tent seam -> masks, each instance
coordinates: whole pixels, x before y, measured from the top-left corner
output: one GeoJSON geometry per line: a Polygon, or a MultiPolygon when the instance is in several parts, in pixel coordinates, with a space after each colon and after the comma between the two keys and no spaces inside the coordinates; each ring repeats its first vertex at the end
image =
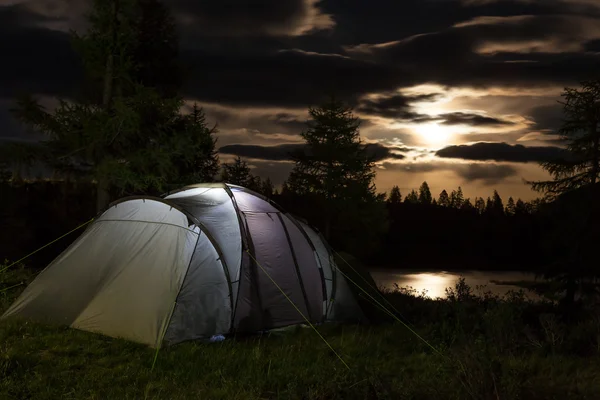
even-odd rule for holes
{"type": "Polygon", "coordinates": [[[301,275],[295,251],[294,250],[289,232],[282,218],[281,213],[277,213],[279,219],[282,226],[284,230],[289,247],[291,252],[295,267],[298,280],[305,302],[306,308],[307,306],[307,311],[309,318],[313,318],[310,305],[301,275]]]}

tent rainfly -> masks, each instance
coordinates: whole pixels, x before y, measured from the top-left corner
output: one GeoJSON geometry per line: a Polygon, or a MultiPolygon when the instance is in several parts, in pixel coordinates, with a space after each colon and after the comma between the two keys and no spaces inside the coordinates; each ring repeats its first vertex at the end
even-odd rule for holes
{"type": "Polygon", "coordinates": [[[286,212],[265,197],[237,185],[211,183],[188,186],[161,197],[128,197],[114,202],[91,223],[83,234],[37,276],[1,318],[15,316],[42,322],[62,324],[78,329],[126,339],[154,347],[238,332],[250,333],[304,323],[306,318],[312,323],[365,318],[362,311],[344,276],[339,272],[330,249],[322,236],[314,229],[286,212]]]}

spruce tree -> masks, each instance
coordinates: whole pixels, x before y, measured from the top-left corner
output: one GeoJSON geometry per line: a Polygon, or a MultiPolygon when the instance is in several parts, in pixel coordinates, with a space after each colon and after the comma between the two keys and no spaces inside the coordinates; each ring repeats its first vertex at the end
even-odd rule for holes
{"type": "Polygon", "coordinates": [[[432,195],[428,184],[424,181],[420,187],[419,190],[419,198],[418,196],[419,203],[426,205],[430,205],[432,202],[432,195]]]}
{"type": "Polygon", "coordinates": [[[295,164],[287,182],[288,189],[297,195],[312,199],[318,208],[322,206],[322,218],[319,222],[327,239],[332,238],[334,229],[336,239],[343,247],[350,248],[354,247],[353,251],[372,246],[380,241],[379,236],[387,230],[387,214],[382,196],[377,194],[374,182],[375,174],[375,161],[360,137],[359,129],[360,121],[353,113],[352,108],[332,97],[320,106],[309,108],[308,128],[301,133],[306,145],[303,150],[292,154],[295,164]]]}
{"type": "Polygon", "coordinates": [[[400,190],[398,186],[393,186],[390,192],[389,198],[387,199],[387,203],[390,204],[394,205],[399,204],[402,202],[402,196],[400,190]]]}
{"type": "Polygon", "coordinates": [[[437,202],[439,206],[445,207],[449,207],[450,205],[450,200],[448,194],[444,188],[440,194],[437,202]]]}

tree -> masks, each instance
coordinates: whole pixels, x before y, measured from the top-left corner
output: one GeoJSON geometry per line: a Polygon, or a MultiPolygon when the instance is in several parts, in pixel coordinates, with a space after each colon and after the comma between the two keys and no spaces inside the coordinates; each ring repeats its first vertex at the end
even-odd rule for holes
{"type": "Polygon", "coordinates": [[[486,204],[483,198],[481,197],[476,197],[475,204],[474,206],[478,214],[481,215],[485,212],[486,208],[486,204]]]}
{"type": "Polygon", "coordinates": [[[331,96],[330,100],[319,106],[309,108],[310,119],[307,128],[301,135],[306,144],[304,149],[293,154],[295,164],[287,182],[288,188],[297,195],[313,199],[317,203],[323,205],[323,229],[326,239],[331,238],[333,227],[340,233],[339,240],[344,240],[344,246],[349,246],[350,241],[358,243],[362,237],[366,243],[376,241],[375,237],[387,229],[387,218],[382,196],[377,195],[374,180],[375,176],[374,159],[361,139],[359,131],[360,121],[353,113],[351,108],[331,96]],[[374,235],[369,239],[361,235],[374,235]],[[361,233],[353,236],[348,232],[361,233]],[[336,220],[336,227],[332,226],[336,220]],[[341,231],[347,232],[342,235],[341,231]]]}
{"type": "Polygon", "coordinates": [[[494,190],[492,199],[491,200],[490,211],[493,215],[498,216],[503,216],[504,214],[504,207],[503,202],[499,194],[496,190],[494,190]]]}
{"type": "Polygon", "coordinates": [[[424,181],[420,187],[419,190],[419,194],[418,199],[419,203],[426,205],[430,205],[432,202],[432,197],[430,189],[426,181],[424,181]]]}
{"type": "Polygon", "coordinates": [[[490,215],[492,215],[494,212],[494,201],[488,196],[485,202],[485,214],[490,215]]]}
{"type": "MultiPolygon", "coordinates": [[[[166,96],[158,83],[142,77],[134,49],[141,47],[139,38],[150,33],[147,29],[143,35],[135,29],[143,24],[144,13],[138,13],[137,5],[158,4],[154,1],[115,0],[109,1],[96,0],[89,16],[90,27],[84,36],[73,33],[74,46],[81,58],[85,71],[85,90],[76,102],[59,99],[59,105],[52,113],[45,111],[31,95],[21,98],[13,112],[21,122],[45,134],[49,138],[39,145],[39,159],[62,174],[74,175],[97,182],[97,207],[99,211],[107,205],[111,196],[135,193],[157,194],[175,185],[191,183],[200,179],[211,180],[217,170],[218,159],[215,150],[214,129],[208,129],[202,110],[195,106],[191,114],[181,115],[183,100],[177,96],[166,96]]],[[[173,26],[166,23],[158,30],[160,18],[154,18],[155,41],[171,35],[173,26]]],[[[143,62],[168,63],[164,53],[154,54],[145,53],[143,62]]]]}
{"type": "Polygon", "coordinates": [[[222,165],[222,169],[221,180],[223,182],[241,186],[250,188],[250,186],[253,186],[254,177],[251,173],[251,171],[246,161],[242,160],[240,156],[237,156],[232,163],[226,163],[222,165]]]}
{"type": "Polygon", "coordinates": [[[466,198],[462,203],[460,207],[461,210],[470,211],[474,210],[475,208],[473,204],[471,202],[470,198],[466,198]]]}
{"type": "Polygon", "coordinates": [[[509,197],[505,210],[506,215],[511,216],[515,215],[516,207],[514,200],[512,197],[509,197]]]}
{"type": "Polygon", "coordinates": [[[562,157],[541,163],[542,167],[552,175],[553,179],[549,181],[529,181],[533,189],[544,193],[550,198],[554,198],[562,193],[588,185],[596,185],[600,171],[600,81],[586,81],[581,83],[582,88],[566,88],[562,94],[564,101],[560,102],[563,106],[564,121],[562,126],[559,130],[559,140],[567,147],[562,157]]]}
{"type": "Polygon", "coordinates": [[[267,197],[272,197],[275,193],[276,192],[273,184],[270,178],[268,176],[266,179],[262,181],[261,186],[260,193],[267,197]]]}
{"type": "Polygon", "coordinates": [[[462,189],[459,185],[458,190],[454,190],[451,192],[450,199],[450,207],[460,209],[464,201],[464,196],[462,190],[462,189]]]}
{"type": "Polygon", "coordinates": [[[439,205],[443,207],[449,207],[450,205],[450,200],[448,195],[445,189],[439,194],[438,205],[439,205]]]}
{"type": "Polygon", "coordinates": [[[401,203],[402,201],[402,196],[400,190],[398,186],[393,186],[390,192],[389,198],[387,199],[387,203],[392,205],[396,205],[401,203]]]}
{"type": "Polygon", "coordinates": [[[162,97],[176,97],[183,83],[184,75],[184,70],[179,58],[178,43],[179,39],[176,33],[175,22],[166,6],[160,0],[136,0],[136,12],[138,17],[133,20],[134,44],[132,51],[132,57],[134,61],[134,77],[135,81],[147,87],[154,87],[162,97]]]}
{"type": "Polygon", "coordinates": [[[413,189],[405,198],[404,202],[407,203],[413,204],[417,204],[419,201],[418,195],[416,191],[413,189]]]}
{"type": "Polygon", "coordinates": [[[516,202],[515,207],[515,215],[524,215],[529,214],[530,211],[528,205],[523,200],[519,198],[516,202]]]}

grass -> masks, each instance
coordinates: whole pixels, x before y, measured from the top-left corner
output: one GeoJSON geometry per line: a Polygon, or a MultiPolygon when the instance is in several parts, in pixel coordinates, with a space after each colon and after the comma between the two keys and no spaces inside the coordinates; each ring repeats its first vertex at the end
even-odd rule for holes
{"type": "MultiPolygon", "coordinates": [[[[412,328],[443,354],[439,355],[402,325],[389,323],[371,326],[325,324],[317,328],[350,366],[349,371],[311,329],[299,328],[285,334],[236,339],[210,344],[190,342],[160,350],[155,368],[151,369],[155,352],[148,347],[72,329],[14,320],[0,321],[0,399],[360,399],[598,399],[600,395],[600,309],[590,302],[567,322],[553,303],[533,303],[517,292],[500,299],[486,292],[476,295],[461,280],[449,292],[446,300],[429,299],[408,289],[398,288],[385,294],[390,302],[412,323],[412,328]]],[[[0,275],[0,289],[31,280],[30,271],[20,266],[0,275]]],[[[19,286],[0,294],[0,313],[12,302],[24,286],[19,286]]]]}

